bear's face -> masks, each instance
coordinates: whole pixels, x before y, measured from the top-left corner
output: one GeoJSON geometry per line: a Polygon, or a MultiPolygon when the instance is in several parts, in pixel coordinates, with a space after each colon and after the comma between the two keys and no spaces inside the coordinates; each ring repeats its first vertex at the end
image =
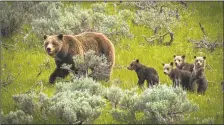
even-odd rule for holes
{"type": "Polygon", "coordinates": [[[205,67],[206,61],[206,57],[205,56],[203,57],[198,57],[194,56],[195,60],[194,64],[195,68],[198,68],[205,67]]]}
{"type": "Polygon", "coordinates": [[[49,55],[53,57],[55,57],[60,50],[61,50],[63,41],[62,42],[63,38],[63,35],[61,34],[59,35],[55,35],[47,36],[49,35],[44,35],[44,46],[47,53],[49,55]]]}
{"type": "Polygon", "coordinates": [[[178,56],[174,55],[174,62],[177,67],[182,67],[180,66],[184,63],[185,55],[181,56],[178,56]]]}
{"type": "Polygon", "coordinates": [[[162,63],[164,72],[164,74],[169,75],[171,71],[173,68],[173,62],[169,63],[171,64],[166,64],[162,63]]]}
{"type": "Polygon", "coordinates": [[[140,63],[138,59],[134,60],[133,60],[129,66],[126,68],[129,70],[135,70],[140,67],[141,64],[140,63]]]}

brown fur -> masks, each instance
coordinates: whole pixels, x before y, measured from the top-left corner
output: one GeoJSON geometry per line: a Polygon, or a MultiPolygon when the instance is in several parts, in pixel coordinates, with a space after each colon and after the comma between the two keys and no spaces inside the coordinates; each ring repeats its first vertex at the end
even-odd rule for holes
{"type": "Polygon", "coordinates": [[[176,68],[174,70],[173,66],[173,62],[169,63],[171,64],[166,64],[162,63],[164,70],[164,74],[168,75],[171,80],[172,80],[174,88],[175,87],[180,86],[180,84],[185,91],[185,89],[188,90],[192,90],[192,89],[189,83],[190,82],[191,72],[184,70],[180,70],[182,69],[176,68]]]}
{"type": "Polygon", "coordinates": [[[190,79],[190,84],[193,88],[194,86],[194,85],[196,82],[198,86],[197,89],[197,93],[202,94],[204,94],[207,89],[208,85],[208,82],[205,76],[204,71],[204,67],[199,67],[201,68],[195,68],[192,73],[190,79]]]}
{"type": "MultiPolygon", "coordinates": [[[[90,32],[86,32],[76,35],[53,35],[49,36],[45,35],[44,37],[45,41],[45,48],[48,54],[54,58],[56,63],[57,67],[50,77],[49,82],[52,83],[54,82],[56,77],[60,77],[64,78],[68,73],[68,71],[60,68],[63,63],[69,64],[73,64],[73,60],[72,57],[79,54],[82,55],[86,52],[90,50],[91,50],[95,51],[96,55],[102,55],[104,54],[107,58],[108,62],[110,65],[110,74],[115,62],[115,51],[114,46],[110,40],[103,34],[102,33],[90,32]]],[[[74,64],[71,69],[77,72],[77,69],[75,69],[74,64]]],[[[109,80],[110,78],[106,79],[109,80]]]]}
{"type": "Polygon", "coordinates": [[[193,72],[192,72],[190,80],[190,84],[193,88],[194,87],[196,82],[198,86],[197,89],[197,93],[204,94],[206,91],[208,86],[208,82],[205,76],[205,71],[206,59],[205,55],[204,57],[198,57],[194,56],[195,59],[193,72]]]}
{"type": "Polygon", "coordinates": [[[132,61],[129,67],[126,68],[129,70],[134,70],[137,74],[139,80],[138,81],[138,85],[142,86],[143,84],[144,86],[144,81],[146,80],[148,84],[148,87],[158,84],[159,84],[159,77],[157,72],[154,68],[150,67],[148,67],[140,63],[138,59],[133,61],[132,61]]]}
{"type": "Polygon", "coordinates": [[[179,56],[174,55],[174,63],[178,69],[184,70],[187,71],[192,72],[194,67],[194,64],[189,63],[185,62],[185,58],[186,56],[185,55],[179,56]]]}

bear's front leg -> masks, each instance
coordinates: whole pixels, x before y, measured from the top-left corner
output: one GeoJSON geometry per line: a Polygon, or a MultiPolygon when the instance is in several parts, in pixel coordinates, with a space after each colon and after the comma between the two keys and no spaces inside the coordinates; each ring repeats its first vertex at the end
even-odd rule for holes
{"type": "Polygon", "coordinates": [[[49,83],[54,83],[54,82],[56,78],[56,77],[60,77],[63,78],[67,76],[69,72],[67,71],[69,70],[58,68],[56,68],[52,74],[51,74],[49,79],[49,83]]]}
{"type": "Polygon", "coordinates": [[[144,80],[144,78],[140,78],[138,81],[138,85],[140,86],[141,89],[144,85],[145,78],[144,80]]]}
{"type": "Polygon", "coordinates": [[[175,77],[173,80],[172,78],[173,86],[174,87],[176,87],[176,83],[177,85],[175,77]]]}
{"type": "Polygon", "coordinates": [[[154,83],[153,80],[147,79],[146,82],[147,80],[147,84],[148,88],[152,87],[154,83]]]}

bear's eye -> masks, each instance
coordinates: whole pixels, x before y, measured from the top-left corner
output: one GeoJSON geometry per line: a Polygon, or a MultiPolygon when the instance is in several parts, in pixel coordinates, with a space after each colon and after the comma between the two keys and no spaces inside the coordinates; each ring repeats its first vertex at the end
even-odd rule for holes
{"type": "Polygon", "coordinates": [[[55,47],[56,43],[55,42],[52,43],[55,47]]]}
{"type": "Polygon", "coordinates": [[[130,65],[133,66],[133,64],[130,65]]]}
{"type": "Polygon", "coordinates": [[[166,70],[169,70],[169,68],[166,68],[166,70]]]}

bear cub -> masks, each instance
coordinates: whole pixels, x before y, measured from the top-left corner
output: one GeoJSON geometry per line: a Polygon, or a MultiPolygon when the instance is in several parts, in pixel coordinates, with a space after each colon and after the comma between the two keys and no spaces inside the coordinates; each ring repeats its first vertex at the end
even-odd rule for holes
{"type": "Polygon", "coordinates": [[[186,56],[185,55],[181,56],[178,56],[174,55],[174,62],[176,67],[182,70],[186,70],[187,71],[192,72],[194,67],[194,64],[192,64],[185,62],[185,58],[186,56]]]}
{"type": "Polygon", "coordinates": [[[169,76],[173,83],[173,86],[176,87],[181,85],[184,90],[186,89],[188,90],[192,90],[190,85],[189,85],[191,74],[191,72],[183,70],[178,69],[180,68],[175,68],[174,70],[173,66],[173,62],[169,63],[171,64],[166,64],[162,63],[164,71],[164,74],[169,76]]]}
{"type": "Polygon", "coordinates": [[[133,60],[129,66],[126,68],[129,70],[133,70],[137,73],[138,79],[138,85],[142,86],[144,85],[144,81],[146,80],[148,85],[148,87],[152,87],[154,85],[159,84],[159,77],[157,72],[154,68],[150,67],[148,67],[140,63],[139,59],[135,59],[137,60],[133,60]]]}
{"type": "Polygon", "coordinates": [[[198,57],[194,56],[195,60],[194,64],[194,68],[190,78],[190,85],[193,86],[195,85],[193,84],[197,83],[198,87],[197,88],[197,93],[202,94],[204,94],[208,86],[208,82],[205,76],[205,72],[204,74],[205,71],[206,59],[205,55],[204,57],[198,57]]]}

